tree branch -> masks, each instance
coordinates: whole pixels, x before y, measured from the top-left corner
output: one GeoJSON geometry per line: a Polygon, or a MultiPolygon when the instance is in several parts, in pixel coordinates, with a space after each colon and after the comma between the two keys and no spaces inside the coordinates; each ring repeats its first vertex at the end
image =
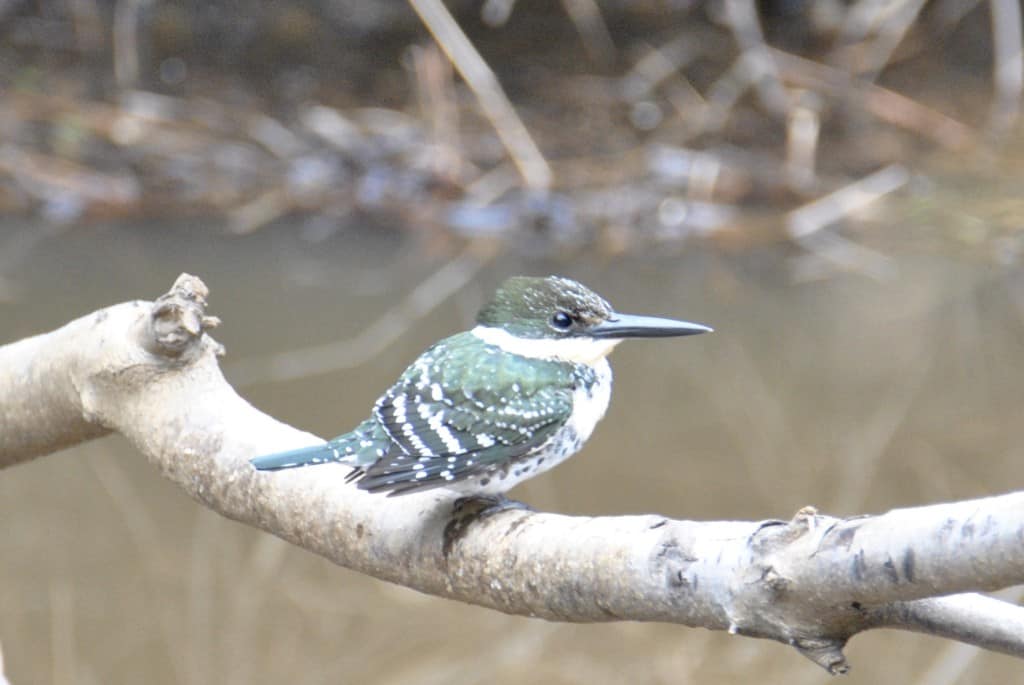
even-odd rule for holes
{"type": "Polygon", "coordinates": [[[0,466],[11,465],[111,431],[121,433],[163,473],[194,498],[225,516],[263,529],[346,567],[418,590],[514,614],[574,622],[622,620],[666,621],[787,642],[833,673],[847,669],[841,649],[852,635],[871,628],[890,627],[929,633],[1024,657],[1024,608],[970,593],[1024,583],[1024,493],[894,511],[882,515],[840,520],[804,508],[789,522],[698,522],[670,520],[660,516],[572,517],[514,509],[454,526],[450,495],[441,490],[392,499],[371,495],[343,482],[348,469],[330,466],[273,473],[257,473],[246,461],[255,455],[319,442],[318,438],[272,419],[240,398],[222,376],[216,358],[222,348],[206,333],[219,322],[205,313],[207,291],[200,279],[182,274],[170,292],[154,302],[131,302],[106,308],[52,332],[0,347],[0,466]]]}

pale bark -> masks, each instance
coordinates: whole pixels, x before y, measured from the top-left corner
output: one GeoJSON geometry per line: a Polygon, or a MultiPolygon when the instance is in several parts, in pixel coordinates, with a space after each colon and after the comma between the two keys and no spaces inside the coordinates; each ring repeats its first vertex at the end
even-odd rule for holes
{"type": "Polygon", "coordinates": [[[256,455],[315,443],[320,439],[272,419],[239,397],[221,374],[216,358],[221,348],[206,332],[218,322],[205,314],[206,288],[198,278],[182,275],[168,294],[153,302],[132,302],[108,307],[49,333],[0,347],[0,467],[13,464],[113,431],[123,434],[159,470],[197,500],[228,517],[261,528],[346,567],[428,593],[511,613],[562,621],[588,622],[618,620],[665,621],[778,640],[789,644],[834,673],[847,669],[841,647],[855,633],[877,627],[903,628],[942,636],[1024,657],[1024,608],[972,593],[1024,583],[1024,493],[894,511],[842,521],[805,508],[790,521],[746,522],[699,522],[671,520],[658,515],[581,518],[511,509],[482,519],[467,519],[453,535],[451,498],[442,490],[392,499],[365,493],[344,482],[346,467],[328,466],[272,473],[255,472],[247,460],[256,455]]]}

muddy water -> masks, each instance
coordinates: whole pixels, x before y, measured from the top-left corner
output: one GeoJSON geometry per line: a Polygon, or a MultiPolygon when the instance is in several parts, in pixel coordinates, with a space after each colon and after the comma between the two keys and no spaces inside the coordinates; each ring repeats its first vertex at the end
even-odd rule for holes
{"type": "MultiPolygon", "coordinates": [[[[181,270],[201,275],[210,287],[212,311],[225,320],[216,335],[228,348],[228,373],[253,403],[282,419],[325,436],[345,431],[365,416],[376,395],[431,341],[468,325],[481,300],[506,274],[555,272],[578,278],[603,293],[621,310],[689,318],[713,325],[717,333],[692,339],[625,343],[613,356],[617,387],[608,416],[582,454],[514,493],[539,508],[582,514],[660,513],[695,519],[786,517],[808,503],[834,514],[849,514],[1009,491],[1024,487],[1019,417],[1024,399],[1024,282],[1018,270],[982,260],[920,254],[898,257],[889,281],[842,273],[824,281],[792,283],[792,250],[774,248],[728,257],[698,247],[670,259],[544,261],[517,257],[500,257],[389,346],[354,366],[341,354],[335,371],[284,382],[260,382],[251,375],[254,359],[357,335],[450,258],[449,251],[386,232],[341,234],[324,243],[309,243],[288,226],[228,239],[206,226],[91,227],[36,239],[38,226],[8,223],[3,227],[0,342],[43,331],[106,304],[162,294],[181,270]]],[[[515,618],[420,595],[347,572],[265,535],[209,514],[156,475],[121,439],[111,437],[11,469],[0,476],[0,641],[11,683],[390,683],[824,683],[828,676],[783,646],[675,626],[628,624],[573,626],[515,618]]],[[[924,683],[926,670],[935,667],[957,683],[1017,681],[1021,662],[985,653],[955,669],[956,647],[937,639],[880,631],[853,640],[849,683],[924,683]]]]}

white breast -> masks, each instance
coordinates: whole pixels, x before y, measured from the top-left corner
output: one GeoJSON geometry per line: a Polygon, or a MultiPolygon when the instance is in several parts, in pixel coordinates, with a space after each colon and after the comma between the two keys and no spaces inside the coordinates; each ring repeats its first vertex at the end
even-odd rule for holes
{"type": "Polygon", "coordinates": [[[535,453],[522,457],[489,472],[454,485],[449,487],[461,494],[476,495],[490,495],[503,493],[523,481],[547,470],[564,461],[577,452],[591,435],[596,425],[604,415],[610,400],[612,377],[610,365],[605,358],[592,365],[596,375],[595,382],[588,388],[579,387],[574,391],[572,414],[564,426],[560,429],[535,453]]]}
{"type": "Polygon", "coordinates": [[[593,365],[596,376],[596,382],[589,388],[578,388],[574,391],[573,406],[573,411],[568,423],[576,432],[581,444],[590,437],[596,425],[603,417],[609,404],[611,392],[612,380],[611,368],[607,360],[603,358],[593,365]]]}

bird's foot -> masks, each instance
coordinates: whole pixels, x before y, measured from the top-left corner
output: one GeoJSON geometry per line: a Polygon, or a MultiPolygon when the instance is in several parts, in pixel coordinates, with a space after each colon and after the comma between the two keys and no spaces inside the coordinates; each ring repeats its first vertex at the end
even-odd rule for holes
{"type": "Polygon", "coordinates": [[[454,502],[451,519],[445,527],[444,533],[443,552],[446,559],[454,545],[466,532],[472,523],[486,519],[505,511],[514,510],[533,512],[532,508],[522,502],[500,495],[474,496],[459,498],[454,502]]]}
{"type": "Polygon", "coordinates": [[[500,495],[480,495],[460,498],[455,501],[453,507],[453,516],[457,518],[468,517],[479,519],[486,518],[507,510],[516,510],[533,511],[528,505],[520,501],[511,499],[501,493],[500,495]]]}

